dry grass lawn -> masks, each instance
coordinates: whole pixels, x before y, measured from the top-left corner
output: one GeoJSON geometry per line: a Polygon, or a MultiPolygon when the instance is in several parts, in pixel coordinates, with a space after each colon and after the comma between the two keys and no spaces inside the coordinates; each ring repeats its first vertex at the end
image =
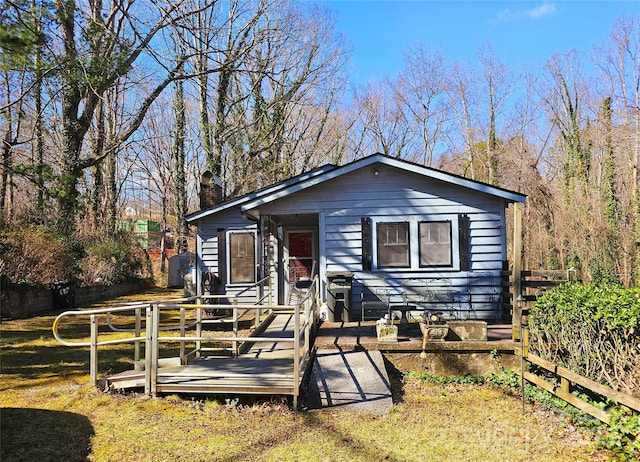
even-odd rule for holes
{"type": "MultiPolygon", "coordinates": [[[[1,352],[2,372],[0,376],[1,460],[5,462],[20,461],[421,461],[605,461],[609,454],[594,449],[592,433],[573,427],[561,416],[529,404],[523,416],[520,399],[488,386],[468,385],[432,385],[407,375],[396,381],[402,388],[396,395],[401,397],[387,416],[373,416],[341,411],[314,411],[292,412],[280,398],[250,403],[172,396],[152,399],[136,394],[106,394],[88,385],[88,350],[63,347],[51,335],[52,315],[25,320],[3,321],[1,329],[1,352]]],[[[100,372],[128,368],[128,354],[118,346],[100,356],[100,372]]],[[[138,296],[155,299],[159,294],[155,293],[138,296]]]]}

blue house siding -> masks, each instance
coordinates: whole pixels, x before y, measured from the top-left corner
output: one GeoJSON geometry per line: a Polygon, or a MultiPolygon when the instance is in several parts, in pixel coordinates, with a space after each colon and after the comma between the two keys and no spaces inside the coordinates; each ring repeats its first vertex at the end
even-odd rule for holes
{"type": "MultiPolygon", "coordinates": [[[[255,223],[244,218],[240,213],[238,208],[234,208],[213,217],[203,218],[199,223],[197,237],[198,270],[199,283],[203,273],[207,271],[212,271],[217,275],[222,275],[226,273],[226,269],[222,269],[220,265],[226,265],[226,262],[218,262],[219,246],[225,244],[218,242],[218,232],[222,230],[228,231],[237,230],[257,231],[257,227],[255,223]]],[[[224,292],[229,300],[235,297],[240,292],[252,284],[230,284],[225,280],[224,292]]],[[[256,299],[256,291],[252,289],[241,295],[238,299],[238,303],[254,303],[256,299]]]]}
{"type": "Polygon", "coordinates": [[[454,291],[459,294],[458,308],[469,311],[469,298],[475,301],[473,316],[482,319],[500,316],[497,295],[501,290],[500,274],[506,258],[504,200],[474,191],[468,192],[450,184],[387,167],[370,167],[350,173],[348,180],[334,179],[259,207],[261,214],[279,215],[289,213],[322,213],[324,220],[320,253],[325,257],[319,273],[324,281],[326,271],[350,271],[354,273],[354,311],[359,312],[361,296],[369,297],[379,288],[390,285],[400,288],[403,282],[412,279],[448,278],[454,291]],[[362,240],[361,217],[370,217],[374,223],[388,221],[411,222],[448,220],[452,222],[454,236],[457,240],[457,217],[462,214],[468,215],[470,222],[470,271],[460,271],[458,262],[455,268],[419,268],[415,262],[412,268],[376,269],[369,271],[362,271],[362,240]],[[481,271],[482,281],[477,275],[481,271]]]}
{"type": "MultiPolygon", "coordinates": [[[[501,273],[506,256],[506,208],[510,202],[524,202],[525,196],[379,155],[346,166],[323,169],[320,174],[312,175],[298,182],[292,181],[264,192],[257,192],[235,200],[229,206],[222,206],[209,214],[205,211],[198,212],[193,219],[198,225],[200,266],[218,269],[217,229],[245,227],[257,230],[257,225],[242,215],[247,213],[256,218],[285,220],[301,215],[312,221],[318,237],[318,270],[322,283],[326,285],[326,272],[331,271],[349,271],[354,273],[352,319],[357,319],[360,308],[360,299],[375,297],[376,289],[390,286],[400,289],[403,283],[411,279],[444,279],[450,282],[452,291],[457,293],[455,307],[458,316],[485,319],[500,317],[501,273]],[[377,224],[385,222],[407,222],[412,235],[411,264],[410,268],[378,269],[377,264],[375,238],[377,224]],[[447,221],[451,223],[453,250],[453,267],[419,267],[417,225],[424,221],[447,221]],[[458,227],[459,220],[468,220],[468,253],[460,259],[458,246],[461,239],[458,227]],[[368,238],[372,242],[373,262],[371,270],[363,270],[363,244],[368,238]],[[371,219],[370,236],[362,236],[362,217],[371,219]]],[[[278,259],[275,231],[271,229],[271,255],[278,259]]],[[[275,260],[268,270],[275,275],[275,260]]]]}

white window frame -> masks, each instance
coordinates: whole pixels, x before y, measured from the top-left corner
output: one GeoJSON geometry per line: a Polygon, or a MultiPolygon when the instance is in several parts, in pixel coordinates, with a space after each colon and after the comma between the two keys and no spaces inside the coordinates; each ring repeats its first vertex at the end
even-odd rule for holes
{"type": "Polygon", "coordinates": [[[406,224],[407,240],[406,244],[401,244],[402,246],[406,245],[408,251],[407,260],[407,266],[393,265],[389,265],[379,268],[387,270],[401,270],[411,268],[411,260],[412,244],[411,227],[410,223],[406,221],[377,221],[374,226],[375,226],[376,239],[375,239],[374,243],[376,251],[376,264],[378,265],[379,261],[378,256],[380,244],[378,241],[378,230],[379,226],[384,224],[389,225],[400,225],[404,228],[406,224]]]}
{"type": "Polygon", "coordinates": [[[258,265],[257,260],[258,256],[257,239],[257,232],[253,230],[238,229],[236,230],[228,230],[226,234],[225,244],[226,248],[226,262],[228,286],[245,286],[255,284],[257,280],[257,267],[258,265]],[[232,273],[231,262],[232,258],[231,249],[231,234],[250,234],[253,236],[254,248],[253,277],[253,282],[232,282],[232,273]]]}
{"type": "Polygon", "coordinates": [[[442,215],[434,215],[402,217],[393,216],[387,217],[371,217],[371,231],[372,271],[386,272],[421,271],[419,272],[432,271],[459,271],[460,267],[458,214],[444,214],[442,215]],[[451,241],[452,265],[432,266],[420,266],[419,222],[450,222],[451,226],[451,241]],[[404,223],[409,223],[409,267],[378,267],[378,256],[377,225],[380,223],[404,223]]]}
{"type": "Polygon", "coordinates": [[[451,220],[422,220],[418,222],[418,254],[419,264],[421,268],[452,268],[454,264],[454,251],[453,228],[453,224],[451,220]],[[440,265],[428,264],[422,265],[422,243],[421,241],[422,237],[420,231],[420,226],[423,224],[449,224],[448,244],[449,256],[450,264],[442,264],[440,265]]]}

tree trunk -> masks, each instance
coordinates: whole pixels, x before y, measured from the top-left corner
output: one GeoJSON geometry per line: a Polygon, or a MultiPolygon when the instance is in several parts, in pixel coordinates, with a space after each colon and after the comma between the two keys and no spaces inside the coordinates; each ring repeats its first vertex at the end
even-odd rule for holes
{"type": "MultiPolygon", "coordinates": [[[[94,177],[92,196],[92,210],[93,230],[103,229],[104,225],[104,205],[103,201],[104,195],[104,183],[103,178],[104,162],[100,162],[92,168],[94,177]]],[[[92,150],[95,157],[102,156],[105,143],[104,105],[102,104],[97,108],[96,115],[96,128],[94,137],[92,150]]]]}
{"type": "Polygon", "coordinates": [[[10,120],[7,125],[3,142],[2,155],[2,175],[0,190],[0,211],[6,220],[11,219],[11,205],[10,192],[12,155],[12,125],[10,120]]]}
{"type": "Polygon", "coordinates": [[[186,119],[183,81],[178,79],[175,83],[174,108],[174,115],[175,123],[173,152],[174,162],[174,205],[176,224],[176,254],[188,251],[188,230],[184,217],[187,211],[186,194],[185,150],[186,126],[186,119]]]}

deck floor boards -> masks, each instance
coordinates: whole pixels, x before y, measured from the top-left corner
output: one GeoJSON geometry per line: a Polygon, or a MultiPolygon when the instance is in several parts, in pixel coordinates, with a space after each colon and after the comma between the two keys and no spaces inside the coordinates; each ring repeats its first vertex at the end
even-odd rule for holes
{"type": "MultiPolygon", "coordinates": [[[[398,324],[398,342],[394,343],[381,342],[377,340],[375,321],[347,322],[324,322],[319,329],[315,344],[318,349],[369,350],[418,352],[422,350],[422,335],[418,323],[410,323],[398,324]]],[[[487,329],[487,340],[479,340],[432,342],[427,344],[426,351],[513,351],[515,346],[511,338],[512,328],[510,324],[488,324],[487,329]]]]}
{"type": "MultiPolygon", "coordinates": [[[[261,341],[250,344],[248,350],[237,357],[221,357],[211,356],[193,359],[187,365],[172,365],[158,367],[157,384],[157,392],[168,393],[188,392],[193,393],[285,393],[289,394],[301,384],[294,384],[293,358],[294,350],[293,342],[269,342],[261,341]]],[[[286,338],[293,338],[293,315],[289,314],[274,317],[259,337],[286,338]]],[[[107,381],[116,388],[137,388],[144,387],[144,371],[126,371],[108,378],[107,381]]]]}

